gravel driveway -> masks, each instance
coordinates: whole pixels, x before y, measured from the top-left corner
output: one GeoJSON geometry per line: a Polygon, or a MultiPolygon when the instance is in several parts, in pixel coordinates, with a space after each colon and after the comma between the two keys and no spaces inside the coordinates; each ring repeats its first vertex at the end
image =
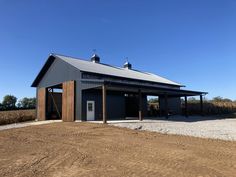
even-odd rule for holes
{"type": "Polygon", "coordinates": [[[204,117],[205,120],[201,120],[202,118],[203,117],[192,116],[188,118],[187,118],[180,116],[175,116],[167,120],[163,119],[159,120],[155,119],[146,119],[141,122],[136,120],[127,121],[129,120],[121,121],[110,121],[109,124],[116,126],[122,127],[126,127],[131,129],[144,130],[153,131],[162,133],[166,134],[170,134],[187,135],[197,137],[209,138],[227,140],[236,141],[236,119],[228,118],[230,119],[215,119],[212,117],[204,117]]]}

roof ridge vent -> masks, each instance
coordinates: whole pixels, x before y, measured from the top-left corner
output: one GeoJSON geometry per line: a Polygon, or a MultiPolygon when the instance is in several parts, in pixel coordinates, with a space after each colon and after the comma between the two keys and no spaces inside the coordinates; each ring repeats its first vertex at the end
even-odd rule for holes
{"type": "Polygon", "coordinates": [[[96,63],[100,63],[100,57],[96,54],[94,54],[91,58],[91,62],[96,63]]]}
{"type": "Polygon", "coordinates": [[[132,69],[132,64],[130,62],[126,61],[123,66],[125,69],[132,69]]]}

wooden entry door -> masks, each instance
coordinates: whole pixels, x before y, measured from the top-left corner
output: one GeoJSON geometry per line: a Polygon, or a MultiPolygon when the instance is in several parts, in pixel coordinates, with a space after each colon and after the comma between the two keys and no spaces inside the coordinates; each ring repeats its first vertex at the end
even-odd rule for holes
{"type": "Polygon", "coordinates": [[[71,122],[75,120],[75,81],[68,81],[63,83],[62,103],[62,120],[66,122],[71,122]]]}

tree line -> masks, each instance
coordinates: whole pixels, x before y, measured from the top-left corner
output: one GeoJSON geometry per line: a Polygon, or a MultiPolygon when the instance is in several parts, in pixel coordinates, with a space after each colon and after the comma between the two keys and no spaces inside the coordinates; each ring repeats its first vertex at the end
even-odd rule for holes
{"type": "Polygon", "coordinates": [[[13,95],[7,95],[3,97],[3,101],[0,104],[0,111],[10,110],[23,109],[35,109],[36,105],[36,99],[35,97],[31,98],[29,98],[25,97],[19,100],[13,95]]]}
{"type": "MultiPolygon", "coordinates": [[[[228,98],[224,98],[220,96],[216,96],[218,97],[213,97],[212,99],[208,100],[209,99],[204,99],[205,102],[227,102],[236,103],[236,100],[232,100],[228,98]]],[[[188,102],[191,103],[199,102],[199,100],[194,97],[188,97],[188,102]]],[[[159,99],[157,98],[152,98],[148,100],[149,105],[151,103],[158,103],[159,101],[159,99]]],[[[184,103],[184,99],[182,98],[181,97],[181,102],[184,103]]]]}

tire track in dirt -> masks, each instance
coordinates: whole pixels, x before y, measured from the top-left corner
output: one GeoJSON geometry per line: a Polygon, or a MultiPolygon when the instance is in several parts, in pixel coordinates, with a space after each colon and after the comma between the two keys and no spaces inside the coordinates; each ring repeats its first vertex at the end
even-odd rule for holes
{"type": "Polygon", "coordinates": [[[143,132],[121,128],[117,128],[112,126],[86,123],[55,123],[53,124],[43,125],[18,129],[6,130],[0,132],[0,176],[12,176],[21,177],[34,176],[38,177],[45,176],[54,176],[58,177],[63,176],[143,176],[184,176],[188,177],[197,176],[235,176],[236,172],[236,143],[230,142],[172,135],[164,135],[142,131],[143,132]]]}

